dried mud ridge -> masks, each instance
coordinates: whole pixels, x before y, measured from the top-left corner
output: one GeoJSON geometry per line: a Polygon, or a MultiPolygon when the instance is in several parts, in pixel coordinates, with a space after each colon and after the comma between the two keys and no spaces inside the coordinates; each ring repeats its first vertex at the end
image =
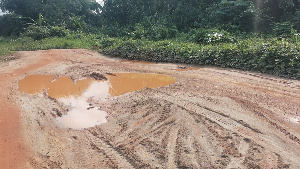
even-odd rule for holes
{"type": "Polygon", "coordinates": [[[279,78],[257,73],[215,68],[201,67],[197,70],[179,71],[172,70],[186,65],[164,64],[148,64],[128,63],[101,55],[93,51],[79,50],[54,50],[16,53],[20,58],[5,64],[0,65],[1,75],[6,76],[13,76],[9,70],[33,65],[46,59],[47,63],[22,73],[12,80],[14,88],[9,96],[19,107],[21,118],[22,137],[29,152],[24,163],[25,168],[87,168],[85,169],[105,168],[194,168],[300,168],[300,122],[300,81],[279,78]],[[152,89],[148,88],[142,90],[111,98],[106,101],[89,98],[90,108],[99,107],[108,113],[108,122],[100,125],[82,130],[65,129],[58,126],[55,118],[65,115],[70,108],[55,99],[40,95],[30,95],[17,91],[17,82],[29,74],[41,74],[61,76],[68,76],[75,80],[89,77],[99,80],[105,80],[107,75],[112,75],[119,72],[129,72],[152,73],[170,75],[176,79],[176,83],[169,86],[152,89]]]}

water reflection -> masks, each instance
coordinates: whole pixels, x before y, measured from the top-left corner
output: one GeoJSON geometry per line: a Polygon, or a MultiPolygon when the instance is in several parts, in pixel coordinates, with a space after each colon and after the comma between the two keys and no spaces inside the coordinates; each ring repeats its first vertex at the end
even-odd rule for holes
{"type": "Polygon", "coordinates": [[[88,100],[91,99],[95,101],[96,100],[102,100],[102,101],[106,100],[109,96],[108,92],[109,88],[109,85],[107,81],[103,82],[101,82],[93,81],[90,86],[80,97],[76,97],[72,96],[59,98],[58,100],[66,105],[71,107],[71,108],[67,115],[63,115],[62,117],[58,117],[57,120],[58,124],[63,127],[67,128],[78,129],[82,129],[91,127],[102,124],[107,122],[107,112],[103,111],[100,110],[100,107],[96,107],[90,108],[90,106],[88,100]]]}

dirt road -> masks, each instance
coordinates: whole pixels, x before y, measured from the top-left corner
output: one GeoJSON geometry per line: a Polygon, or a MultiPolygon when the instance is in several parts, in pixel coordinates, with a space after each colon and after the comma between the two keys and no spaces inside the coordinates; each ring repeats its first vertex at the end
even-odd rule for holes
{"type": "MultiPolygon", "coordinates": [[[[217,68],[201,67],[189,67],[185,65],[168,64],[160,63],[152,64],[124,62],[120,60],[103,56],[94,51],[77,49],[79,50],[54,50],[27,52],[18,52],[14,54],[15,60],[0,63],[0,160],[1,168],[7,169],[14,168],[31,168],[35,169],[46,168],[78,169],[113,168],[242,168],[300,168],[300,81],[283,79],[262,74],[217,68]],[[177,82],[160,87],[152,87],[142,84],[147,88],[133,92],[128,91],[117,95],[106,95],[101,97],[86,95],[93,92],[96,96],[99,91],[85,92],[86,99],[83,104],[89,103],[86,109],[106,112],[104,121],[92,127],[87,127],[81,130],[63,126],[58,119],[66,116],[75,108],[60,99],[50,95],[50,87],[44,87],[41,93],[33,94],[20,91],[20,81],[28,75],[51,75],[52,80],[48,85],[63,77],[69,77],[74,83],[74,88],[82,89],[78,85],[86,79],[102,80],[101,85],[107,84],[111,86],[114,82],[114,77],[119,77],[125,73],[136,73],[151,74],[152,78],[157,75],[164,75],[170,79],[174,78],[177,82]]],[[[132,86],[131,79],[127,77],[121,82],[121,86],[132,86]]]]}

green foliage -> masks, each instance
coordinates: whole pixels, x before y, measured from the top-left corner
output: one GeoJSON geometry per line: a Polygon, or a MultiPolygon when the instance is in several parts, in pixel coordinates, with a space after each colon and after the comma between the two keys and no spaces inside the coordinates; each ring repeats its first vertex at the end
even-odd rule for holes
{"type": "Polygon", "coordinates": [[[300,48],[299,44],[292,43],[286,40],[270,39],[265,40],[257,38],[259,39],[251,39],[243,40],[233,43],[227,43],[199,45],[192,43],[188,43],[169,41],[159,41],[135,40],[131,39],[122,41],[116,40],[109,46],[104,47],[100,49],[101,52],[110,55],[128,59],[142,60],[158,62],[169,62],[193,64],[204,65],[212,65],[224,67],[235,68],[246,70],[253,70],[276,75],[300,79],[300,60],[299,56],[300,52],[300,48]]]}
{"type": "Polygon", "coordinates": [[[222,0],[218,3],[216,3],[212,5],[206,9],[208,16],[211,22],[214,26],[217,25],[222,28],[228,28],[228,25],[235,26],[237,26],[240,30],[244,31],[248,31],[248,32],[253,30],[253,22],[255,15],[255,8],[253,3],[249,0],[238,0],[234,1],[226,0],[222,0]]]}
{"type": "Polygon", "coordinates": [[[173,27],[169,27],[159,24],[155,24],[147,26],[145,26],[141,24],[136,24],[133,31],[129,34],[129,36],[135,39],[139,39],[143,38],[151,40],[161,40],[173,38],[177,35],[178,31],[173,25],[173,27]]]}
{"type": "Polygon", "coordinates": [[[235,40],[235,39],[229,32],[222,30],[222,31],[215,29],[203,29],[199,28],[201,29],[192,29],[189,33],[189,39],[193,42],[200,44],[210,44],[223,43],[227,43],[234,42],[235,40]]]}
{"type": "Polygon", "coordinates": [[[91,27],[98,26],[100,19],[99,15],[101,6],[94,0],[46,0],[42,1],[38,0],[0,0],[1,4],[1,8],[5,11],[8,11],[23,17],[23,18],[27,18],[27,23],[33,23],[39,26],[69,26],[73,30],[76,28],[80,29],[85,27],[81,24],[85,23],[91,27]]]}
{"type": "Polygon", "coordinates": [[[67,21],[67,28],[71,30],[83,31],[87,26],[85,22],[82,17],[76,16],[72,16],[74,17],[70,17],[67,21]]]}
{"type": "Polygon", "coordinates": [[[11,53],[11,51],[28,51],[37,50],[56,49],[60,49],[81,48],[92,49],[92,46],[99,41],[103,39],[103,35],[87,34],[82,34],[84,33],[78,34],[79,33],[75,34],[72,33],[68,34],[64,37],[48,37],[40,40],[36,40],[30,37],[23,36],[18,38],[1,38],[0,36],[0,57],[11,53]]]}
{"type": "Polygon", "coordinates": [[[44,39],[50,37],[64,37],[70,32],[66,28],[57,26],[49,26],[51,27],[45,26],[35,26],[33,25],[26,28],[24,34],[23,32],[23,36],[27,36],[30,37],[35,40],[39,40],[44,39]]]}
{"type": "Polygon", "coordinates": [[[252,70],[291,78],[300,79],[300,43],[292,39],[276,38],[259,38],[255,37],[241,38],[237,38],[235,42],[223,43],[212,43],[200,44],[171,40],[155,41],[151,41],[144,39],[130,39],[112,38],[103,35],[76,33],[71,33],[63,37],[49,37],[39,40],[35,40],[31,37],[11,38],[13,39],[4,38],[0,38],[0,56],[8,54],[10,51],[23,50],[58,49],[69,48],[84,48],[91,49],[93,45],[99,45],[101,53],[128,59],[142,60],[158,62],[166,62],[183,63],[201,65],[210,65],[247,70],[252,70]]]}
{"type": "Polygon", "coordinates": [[[9,39],[0,37],[0,57],[3,56],[10,54],[11,54],[12,46],[11,48],[12,44],[11,46],[12,43],[9,39]]]}
{"type": "Polygon", "coordinates": [[[0,36],[15,36],[20,34],[27,25],[26,24],[26,20],[20,16],[15,14],[5,14],[7,15],[0,16],[0,36]]]}
{"type": "Polygon", "coordinates": [[[290,22],[281,22],[277,23],[274,23],[273,28],[272,27],[273,33],[277,36],[289,36],[291,32],[292,26],[290,22]]]}

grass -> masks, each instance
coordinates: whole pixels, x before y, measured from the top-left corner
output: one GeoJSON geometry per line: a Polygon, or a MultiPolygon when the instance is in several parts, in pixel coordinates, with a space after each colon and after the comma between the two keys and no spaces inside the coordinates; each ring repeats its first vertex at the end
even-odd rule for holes
{"type": "Polygon", "coordinates": [[[33,40],[32,38],[28,37],[23,37],[15,38],[17,37],[5,38],[1,38],[0,36],[0,57],[3,56],[7,55],[12,53],[12,51],[30,51],[37,50],[58,49],[69,49],[80,48],[91,49],[94,44],[98,42],[99,36],[93,35],[84,34],[80,34],[78,35],[69,35],[65,37],[53,37],[47,38],[40,40],[33,40]]]}

